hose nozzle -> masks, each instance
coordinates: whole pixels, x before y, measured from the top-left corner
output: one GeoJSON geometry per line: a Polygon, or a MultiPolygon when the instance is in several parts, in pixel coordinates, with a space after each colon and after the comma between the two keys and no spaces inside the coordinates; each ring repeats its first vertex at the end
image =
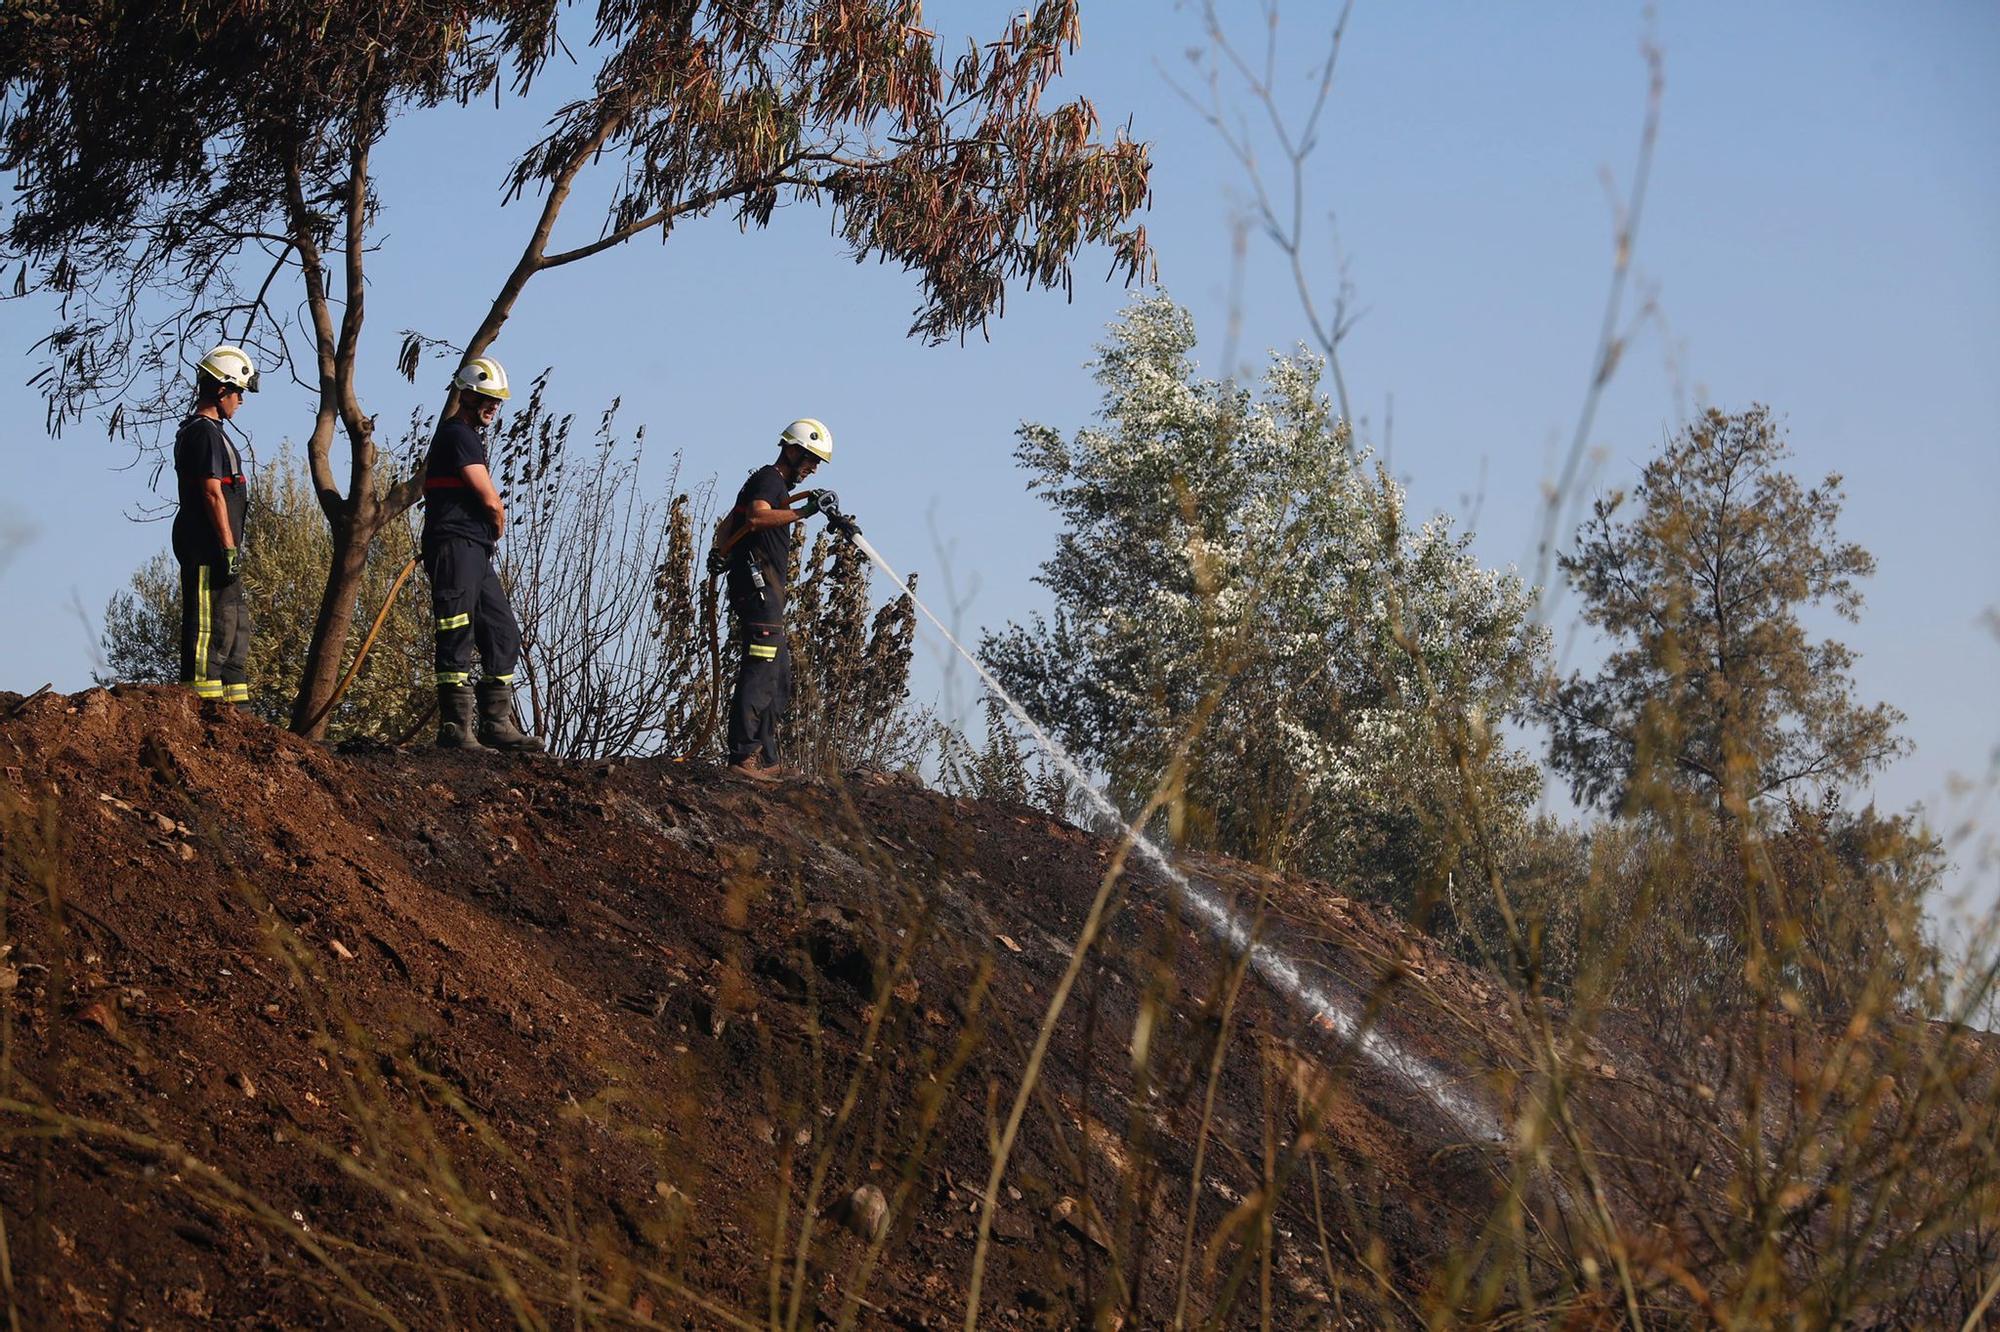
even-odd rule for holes
{"type": "Polygon", "coordinates": [[[840,507],[837,496],[830,490],[820,492],[818,508],[830,528],[845,537],[851,539],[861,534],[858,523],[840,507]]]}

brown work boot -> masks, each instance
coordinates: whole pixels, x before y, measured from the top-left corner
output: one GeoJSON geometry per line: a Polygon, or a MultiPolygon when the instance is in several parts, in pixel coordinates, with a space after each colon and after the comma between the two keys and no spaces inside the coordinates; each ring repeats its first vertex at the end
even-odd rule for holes
{"type": "Polygon", "coordinates": [[[761,782],[769,782],[777,780],[783,773],[776,766],[764,764],[759,756],[754,754],[741,759],[732,760],[728,766],[728,775],[761,782]]]}
{"type": "Polygon", "coordinates": [[[463,684],[439,684],[437,688],[439,728],[435,744],[440,748],[479,750],[485,748],[477,739],[477,705],[473,688],[463,684]]]}
{"type": "Polygon", "coordinates": [[[543,751],[544,745],[541,739],[520,729],[514,718],[512,685],[504,680],[482,679],[477,686],[476,707],[478,719],[478,740],[483,747],[518,753],[538,753],[543,751]]]}

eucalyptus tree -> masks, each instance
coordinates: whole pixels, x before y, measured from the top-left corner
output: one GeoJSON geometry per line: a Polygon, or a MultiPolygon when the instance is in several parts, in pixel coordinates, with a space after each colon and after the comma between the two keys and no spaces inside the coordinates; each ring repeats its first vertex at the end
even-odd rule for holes
{"type": "MultiPolygon", "coordinates": [[[[558,108],[510,169],[504,202],[523,206],[521,248],[459,352],[477,356],[493,343],[531,280],[649,234],[665,240],[678,222],[719,212],[757,230],[786,202],[824,203],[854,257],[895,262],[915,277],[920,293],[910,333],[934,341],[964,334],[1000,312],[1008,284],[1066,289],[1080,248],[1102,243],[1130,281],[1151,263],[1144,229],[1132,220],[1147,198],[1148,150],[1119,131],[1106,137],[1090,102],[1043,103],[1079,33],[1078,0],[1045,0],[953,57],[914,4],[865,0],[605,0],[579,13],[549,0],[347,6],[324,0],[184,0],[150,4],[39,0],[0,10],[0,163],[14,178],[0,230],[19,296],[48,293],[56,311],[36,372],[52,430],[90,416],[147,449],[180,407],[181,343],[226,337],[250,347],[270,370],[288,370],[316,396],[306,460],[333,538],[326,582],[292,718],[306,732],[333,688],[371,537],[419,497],[417,477],[387,477],[357,364],[366,325],[366,272],[383,203],[372,157],[412,111],[529,94],[556,52],[588,48],[598,58],[589,93],[558,108]],[[607,210],[592,222],[563,224],[572,195],[593,175],[607,210]]],[[[411,374],[422,344],[405,343],[403,365],[411,374]]]]}

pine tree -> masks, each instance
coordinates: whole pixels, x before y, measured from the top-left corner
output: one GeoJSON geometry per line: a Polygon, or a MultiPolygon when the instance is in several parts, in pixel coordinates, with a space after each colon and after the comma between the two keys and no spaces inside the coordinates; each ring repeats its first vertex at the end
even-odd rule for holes
{"type": "Polygon", "coordinates": [[[1600,880],[1605,897],[1592,908],[1614,934],[1641,928],[1644,940],[1618,967],[1621,1000],[1663,1018],[1700,1023],[1713,1013],[1767,1001],[1839,1015],[1871,1002],[1902,1002],[1932,993],[1938,954],[1924,931],[1923,902],[1946,866],[1940,845],[1914,816],[1881,816],[1865,801],[1864,780],[1906,749],[1895,708],[1856,700],[1849,648],[1808,634],[1801,615],[1822,606],[1852,623],[1862,607],[1858,582],[1874,571],[1873,557],[1837,532],[1843,494],[1837,473],[1808,488],[1782,467],[1791,452],[1765,406],[1737,414],[1710,409],[1647,464],[1633,493],[1600,499],[1561,566],[1611,648],[1597,671],[1571,673],[1541,704],[1551,729],[1551,761],[1581,801],[1611,806],[1625,822],[1600,880]]]}
{"type": "Polygon", "coordinates": [[[1863,705],[1854,697],[1851,650],[1836,641],[1809,637],[1800,612],[1822,605],[1855,622],[1862,602],[1857,583],[1875,570],[1871,555],[1836,532],[1843,494],[1837,473],[1808,489],[1779,465],[1791,454],[1765,406],[1734,415],[1711,409],[1649,461],[1631,497],[1616,493],[1597,502],[1561,568],[1582,598],[1584,618],[1607,636],[1613,649],[1598,671],[1574,673],[1554,690],[1543,710],[1552,730],[1551,763],[1567,777],[1578,801],[1621,807],[1691,791],[1720,811],[1743,817],[1752,805],[1797,789],[1855,783],[1908,748],[1895,732],[1903,715],[1885,704],[1863,705]]]}

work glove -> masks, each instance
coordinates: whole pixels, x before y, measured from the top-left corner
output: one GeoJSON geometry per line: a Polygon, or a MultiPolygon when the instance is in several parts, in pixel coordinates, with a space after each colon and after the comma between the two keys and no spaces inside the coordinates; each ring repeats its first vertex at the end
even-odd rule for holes
{"type": "Polygon", "coordinates": [[[796,510],[802,520],[810,518],[827,507],[823,498],[831,493],[819,490],[805,492],[796,510]]]}
{"type": "Polygon", "coordinates": [[[227,547],[223,553],[223,559],[218,567],[220,571],[219,584],[226,587],[238,581],[241,575],[241,553],[238,547],[227,547]]]}

